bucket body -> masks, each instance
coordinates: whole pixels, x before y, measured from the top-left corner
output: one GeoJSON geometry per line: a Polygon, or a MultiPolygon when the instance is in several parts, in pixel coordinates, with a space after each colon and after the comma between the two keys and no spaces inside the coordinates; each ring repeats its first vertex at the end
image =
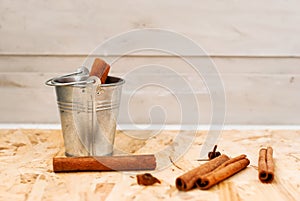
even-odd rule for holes
{"type": "Polygon", "coordinates": [[[78,77],[64,77],[53,79],[52,84],[55,88],[60,116],[66,156],[103,156],[112,154],[115,135],[117,118],[119,109],[122,87],[124,80],[120,78],[108,76],[107,80],[105,84],[100,84],[95,82],[87,83],[82,83],[81,79],[87,79],[83,76],[78,79],[78,77]],[[71,83],[80,83],[68,85],[63,83],[71,83]]]}

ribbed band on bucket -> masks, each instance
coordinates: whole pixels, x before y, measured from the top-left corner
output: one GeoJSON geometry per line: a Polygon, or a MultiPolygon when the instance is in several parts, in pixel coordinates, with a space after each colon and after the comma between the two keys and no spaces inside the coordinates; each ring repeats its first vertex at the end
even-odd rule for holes
{"type": "MultiPolygon", "coordinates": [[[[93,111],[92,102],[88,105],[74,102],[64,102],[58,101],[57,103],[60,110],[63,111],[67,111],[74,112],[72,111],[81,112],[91,112],[93,111]]],[[[97,101],[96,104],[96,111],[109,110],[115,109],[119,107],[119,106],[118,102],[102,101],[97,101]]]]}

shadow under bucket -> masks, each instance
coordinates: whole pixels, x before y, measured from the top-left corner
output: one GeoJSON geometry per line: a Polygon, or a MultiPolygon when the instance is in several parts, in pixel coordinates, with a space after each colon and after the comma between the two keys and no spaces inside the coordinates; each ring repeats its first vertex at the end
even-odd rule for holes
{"type": "Polygon", "coordinates": [[[121,78],[108,76],[105,84],[100,84],[99,78],[93,76],[89,78],[89,73],[88,69],[83,67],[78,70],[78,72],[60,77],[51,79],[45,83],[50,86],[55,86],[58,106],[60,112],[61,124],[63,134],[66,156],[103,156],[112,154],[115,135],[117,118],[119,109],[122,87],[125,81],[121,78]]]}

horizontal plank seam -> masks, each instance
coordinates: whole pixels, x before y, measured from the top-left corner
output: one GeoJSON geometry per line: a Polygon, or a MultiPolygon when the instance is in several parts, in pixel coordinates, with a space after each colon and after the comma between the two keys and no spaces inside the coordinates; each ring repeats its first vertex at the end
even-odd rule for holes
{"type": "MultiPolygon", "coordinates": [[[[89,56],[102,57],[118,57],[123,55],[113,55],[113,54],[108,56],[106,55],[97,54],[93,55],[83,54],[75,54],[47,53],[42,54],[30,53],[0,53],[0,57],[85,57],[89,56]]],[[[284,59],[295,58],[300,58],[300,55],[223,55],[214,54],[210,55],[182,55],[180,56],[191,57],[198,57],[203,58],[207,57],[216,58],[280,58],[284,59]]],[[[124,55],[127,57],[177,57],[179,56],[169,55],[165,54],[167,55],[141,54],[133,54],[129,55],[124,55]]]]}

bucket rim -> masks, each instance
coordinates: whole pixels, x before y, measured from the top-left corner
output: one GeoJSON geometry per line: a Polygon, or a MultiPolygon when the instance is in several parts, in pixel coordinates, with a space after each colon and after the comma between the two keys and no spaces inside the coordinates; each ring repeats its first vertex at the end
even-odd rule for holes
{"type": "MultiPolygon", "coordinates": [[[[86,80],[70,82],[63,83],[54,81],[60,77],[55,77],[46,81],[45,84],[49,86],[56,86],[54,87],[61,86],[71,86],[80,85],[80,86],[88,84],[95,83],[95,80],[86,80]]],[[[110,83],[98,84],[102,87],[107,87],[123,85],[125,82],[125,80],[119,77],[111,76],[107,76],[107,78],[110,78],[117,79],[119,80],[113,83],[110,83]]]]}

